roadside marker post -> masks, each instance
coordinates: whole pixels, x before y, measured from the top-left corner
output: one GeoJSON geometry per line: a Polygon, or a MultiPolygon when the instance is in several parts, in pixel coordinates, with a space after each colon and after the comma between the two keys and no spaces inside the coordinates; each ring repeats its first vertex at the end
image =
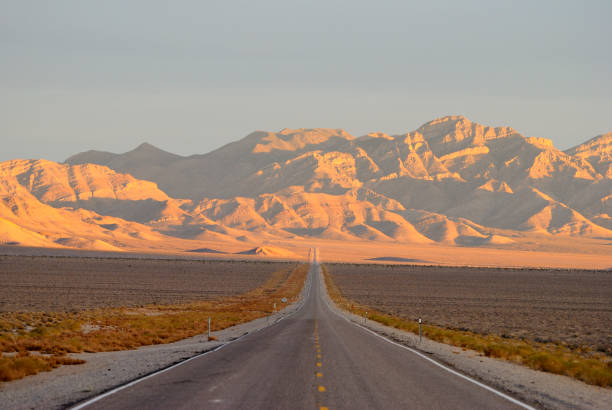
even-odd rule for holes
{"type": "Polygon", "coordinates": [[[422,339],[422,327],[421,329],[422,319],[420,318],[418,319],[419,329],[419,343],[421,343],[422,339]]]}
{"type": "Polygon", "coordinates": [[[208,339],[210,339],[211,335],[211,317],[208,317],[208,339]]]}

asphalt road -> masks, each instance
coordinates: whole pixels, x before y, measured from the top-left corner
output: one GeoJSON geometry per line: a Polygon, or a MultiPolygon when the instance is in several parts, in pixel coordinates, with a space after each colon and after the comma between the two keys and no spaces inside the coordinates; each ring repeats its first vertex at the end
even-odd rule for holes
{"type": "Polygon", "coordinates": [[[303,308],[283,321],[231,343],[218,350],[132,385],[88,405],[88,409],[322,409],[494,409],[521,408],[517,404],[459,376],[453,374],[410,351],[387,341],[349,322],[330,310],[322,298],[319,285],[321,279],[316,264],[312,272],[312,287],[303,308]]]}

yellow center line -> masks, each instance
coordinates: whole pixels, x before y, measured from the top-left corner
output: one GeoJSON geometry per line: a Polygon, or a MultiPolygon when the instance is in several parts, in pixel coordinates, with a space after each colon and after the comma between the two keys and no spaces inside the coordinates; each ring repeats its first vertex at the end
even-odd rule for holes
{"type": "MultiPolygon", "coordinates": [[[[319,361],[316,362],[316,367],[321,368],[323,363],[320,361],[322,357],[321,352],[319,341],[318,327],[318,323],[315,319],[314,334],[314,342],[317,354],[316,353],[316,357],[319,361]]],[[[322,385],[318,385],[317,389],[319,393],[320,392],[325,392],[326,388],[322,385]]],[[[316,372],[316,378],[323,378],[323,372],[316,372]]],[[[328,407],[324,406],[319,406],[319,410],[328,410],[328,407]]]]}

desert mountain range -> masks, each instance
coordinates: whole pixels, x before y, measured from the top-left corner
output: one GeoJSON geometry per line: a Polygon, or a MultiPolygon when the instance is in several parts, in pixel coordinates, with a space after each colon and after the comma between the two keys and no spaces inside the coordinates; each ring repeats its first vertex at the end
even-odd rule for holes
{"type": "Polygon", "coordinates": [[[0,164],[0,242],[36,246],[65,246],[115,250],[133,247],[152,247],[169,239],[182,241],[180,247],[199,240],[256,242],[278,238],[315,238],[465,245],[504,246],[530,235],[612,239],[612,133],[598,136],[566,151],[557,150],[550,140],[523,136],[512,128],[483,126],[460,116],[450,116],[430,121],[414,131],[399,135],[372,133],[357,138],[340,129],[285,129],[276,133],[258,131],[204,155],[178,156],[145,143],[124,154],[92,151],[77,154],[60,163],[43,160],[11,160],[0,164]]]}

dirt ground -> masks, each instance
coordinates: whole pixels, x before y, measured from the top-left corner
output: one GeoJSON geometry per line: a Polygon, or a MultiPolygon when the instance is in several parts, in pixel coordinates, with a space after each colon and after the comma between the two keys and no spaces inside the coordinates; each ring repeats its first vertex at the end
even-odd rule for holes
{"type": "Polygon", "coordinates": [[[0,256],[0,312],[31,311],[68,311],[121,306],[131,307],[152,304],[171,304],[207,300],[243,293],[262,285],[273,272],[287,265],[282,263],[240,261],[137,259],[103,258],[97,257],[34,256],[0,256]]]}
{"type": "Polygon", "coordinates": [[[573,347],[582,346],[612,354],[612,271],[528,269],[463,268],[419,266],[327,264],[328,269],[333,275],[333,279],[344,296],[359,303],[396,315],[410,319],[422,318],[424,322],[450,328],[521,338],[543,342],[549,341],[565,343],[573,347]]]}

